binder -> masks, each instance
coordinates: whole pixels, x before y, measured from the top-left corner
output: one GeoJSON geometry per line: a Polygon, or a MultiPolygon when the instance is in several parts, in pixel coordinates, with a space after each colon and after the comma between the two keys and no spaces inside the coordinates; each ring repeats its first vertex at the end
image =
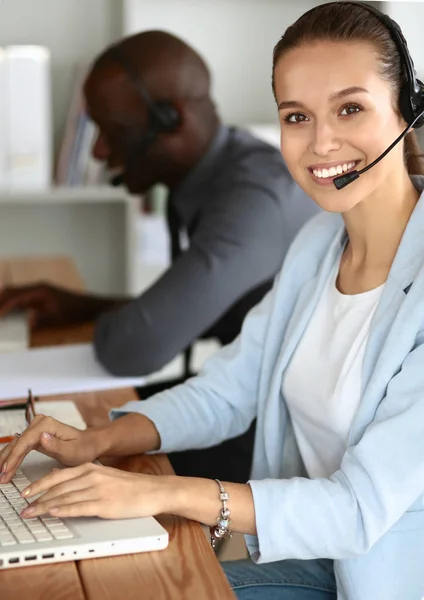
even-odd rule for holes
{"type": "Polygon", "coordinates": [[[16,190],[39,191],[50,187],[52,166],[52,124],[50,55],[49,50],[41,46],[10,46],[5,49],[5,98],[7,119],[6,128],[6,187],[11,191],[16,190]]]}
{"type": "MultiPolygon", "coordinates": [[[[7,132],[6,128],[7,122],[7,105],[4,92],[0,96],[0,191],[1,191],[7,188],[6,166],[7,132]]],[[[5,83],[6,79],[5,64],[6,59],[4,49],[0,47],[0,90],[5,90],[5,83]]]]}

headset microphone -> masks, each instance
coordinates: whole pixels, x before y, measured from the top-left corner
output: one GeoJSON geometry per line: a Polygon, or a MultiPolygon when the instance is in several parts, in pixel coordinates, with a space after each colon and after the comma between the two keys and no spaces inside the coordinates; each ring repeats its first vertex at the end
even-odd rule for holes
{"type": "Polygon", "coordinates": [[[415,119],[382,154],[369,165],[359,171],[355,170],[340,176],[333,179],[333,183],[338,190],[342,189],[351,183],[355,180],[359,178],[359,176],[367,171],[377,164],[400,142],[407,134],[414,125],[424,114],[424,109],[415,119]]]}
{"type": "Polygon", "coordinates": [[[112,187],[117,187],[124,184],[124,175],[122,174],[120,174],[113,177],[109,180],[109,185],[114,186],[112,187]]]}

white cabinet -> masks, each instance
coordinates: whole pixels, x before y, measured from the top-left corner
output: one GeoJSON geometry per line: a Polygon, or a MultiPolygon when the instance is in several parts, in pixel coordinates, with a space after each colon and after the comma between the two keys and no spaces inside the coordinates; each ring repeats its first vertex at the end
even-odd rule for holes
{"type": "Polygon", "coordinates": [[[0,257],[52,256],[67,255],[73,259],[84,281],[86,288],[93,292],[116,294],[134,294],[138,288],[135,258],[136,254],[138,209],[140,200],[117,190],[105,187],[72,189],[58,188],[48,193],[18,194],[4,195],[0,196],[0,257]]]}

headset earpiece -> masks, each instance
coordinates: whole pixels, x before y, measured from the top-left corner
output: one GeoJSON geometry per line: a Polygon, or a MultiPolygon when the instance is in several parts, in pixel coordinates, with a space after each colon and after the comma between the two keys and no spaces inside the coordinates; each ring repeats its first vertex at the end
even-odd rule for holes
{"type": "MultiPolygon", "coordinates": [[[[390,33],[392,38],[396,45],[405,69],[406,81],[400,90],[399,99],[399,106],[402,116],[407,124],[411,124],[424,110],[424,84],[418,80],[413,60],[409,52],[406,40],[399,25],[390,17],[373,6],[363,3],[353,1],[342,3],[360,7],[372,14],[387,28],[390,33]]],[[[413,126],[414,129],[424,125],[424,114],[413,126]]],[[[340,2],[335,2],[332,4],[340,4],[340,2]]],[[[327,6],[332,5],[330,2],[327,6]]],[[[312,11],[317,9],[310,9],[312,11]]]]}
{"type": "Polygon", "coordinates": [[[148,119],[149,125],[149,129],[155,133],[159,132],[172,133],[177,129],[180,123],[180,116],[177,110],[170,102],[164,101],[154,101],[149,92],[140,78],[138,72],[124,54],[116,45],[109,49],[109,55],[113,57],[118,62],[125,72],[132,83],[135,89],[146,104],[149,112],[148,119]]]}
{"type": "Polygon", "coordinates": [[[156,119],[157,129],[164,132],[168,132],[172,133],[177,129],[180,123],[180,116],[177,110],[171,103],[167,102],[155,102],[155,112],[154,112],[156,119]]]}

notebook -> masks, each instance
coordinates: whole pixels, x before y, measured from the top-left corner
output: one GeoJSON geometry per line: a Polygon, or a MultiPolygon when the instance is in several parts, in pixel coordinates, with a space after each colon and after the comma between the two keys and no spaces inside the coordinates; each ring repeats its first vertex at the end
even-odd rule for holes
{"type": "Polygon", "coordinates": [[[145,377],[115,377],[108,373],[96,359],[92,344],[77,344],[77,345],[40,348],[31,348],[0,354],[0,400],[26,397],[29,388],[35,396],[43,395],[94,391],[99,390],[142,386],[145,382],[145,377]]]}

